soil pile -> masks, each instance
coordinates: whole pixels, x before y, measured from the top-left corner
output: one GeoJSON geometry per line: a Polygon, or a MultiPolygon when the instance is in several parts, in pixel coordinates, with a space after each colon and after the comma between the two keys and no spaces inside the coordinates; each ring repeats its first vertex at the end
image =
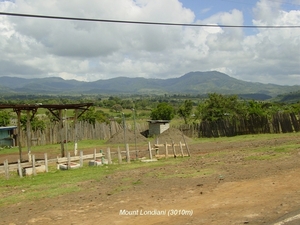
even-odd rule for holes
{"type": "MultiPolygon", "coordinates": [[[[185,143],[185,140],[188,144],[191,140],[190,138],[184,135],[183,135],[181,131],[175,128],[169,128],[169,129],[165,131],[161,134],[155,137],[152,144],[157,143],[159,144],[172,143],[173,140],[175,144],[180,142],[185,143]]],[[[147,143],[148,139],[140,133],[136,132],[136,136],[133,131],[129,130],[126,130],[125,136],[126,140],[126,143],[130,144],[135,143],[135,137],[137,143],[147,143]]],[[[120,131],[113,135],[106,143],[111,144],[124,144],[124,130],[120,130],[120,131]]],[[[148,132],[144,132],[142,133],[146,133],[148,132]]]]}
{"type": "MultiPolygon", "coordinates": [[[[125,134],[126,143],[130,144],[131,143],[139,143],[147,142],[148,141],[146,137],[145,137],[139,133],[134,134],[134,132],[126,129],[125,134]]],[[[113,135],[106,143],[111,144],[123,144],[125,143],[124,138],[124,130],[120,130],[120,131],[113,135]]]]}
{"type": "Polygon", "coordinates": [[[187,142],[188,144],[191,140],[190,138],[184,135],[183,135],[181,131],[175,128],[169,128],[169,129],[165,131],[159,135],[154,138],[154,142],[159,144],[172,143],[173,140],[173,142],[178,144],[179,142],[183,143],[187,142]]]}

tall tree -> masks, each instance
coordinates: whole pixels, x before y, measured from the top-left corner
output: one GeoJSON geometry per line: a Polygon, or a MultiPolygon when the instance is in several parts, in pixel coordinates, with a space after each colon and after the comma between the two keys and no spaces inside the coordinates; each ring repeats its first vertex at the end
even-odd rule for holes
{"type": "Polygon", "coordinates": [[[184,119],[185,124],[188,124],[188,122],[192,114],[193,108],[193,102],[190,100],[185,100],[183,104],[179,107],[178,111],[178,115],[184,119]]]}
{"type": "Polygon", "coordinates": [[[175,115],[174,108],[169,104],[165,102],[161,102],[163,103],[159,103],[155,109],[153,109],[150,116],[152,120],[171,120],[173,119],[175,115]]]}
{"type": "Polygon", "coordinates": [[[224,96],[220,94],[214,93],[208,95],[208,99],[205,100],[202,106],[198,106],[197,110],[201,110],[201,112],[198,112],[197,115],[201,115],[200,119],[203,120],[212,121],[221,120],[227,118],[233,118],[239,116],[245,115],[245,108],[246,110],[244,103],[239,101],[237,96],[236,95],[230,96],[224,96]]]}
{"type": "Polygon", "coordinates": [[[10,113],[6,110],[0,110],[0,126],[6,126],[10,124],[10,117],[11,119],[10,113]]]}

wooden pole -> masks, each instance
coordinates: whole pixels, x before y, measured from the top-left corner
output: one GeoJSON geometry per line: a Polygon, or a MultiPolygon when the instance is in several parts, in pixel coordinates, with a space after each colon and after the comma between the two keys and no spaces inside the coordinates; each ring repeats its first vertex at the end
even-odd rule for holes
{"type": "Polygon", "coordinates": [[[45,172],[48,172],[48,162],[47,153],[44,154],[45,166],[45,172]]]}
{"type": "Polygon", "coordinates": [[[67,169],[71,169],[71,161],[70,152],[68,152],[67,155],[67,169]]]}
{"type": "Polygon", "coordinates": [[[183,143],[179,142],[180,149],[182,158],[183,158],[183,153],[182,144],[183,143]]]}
{"type": "Polygon", "coordinates": [[[148,142],[149,156],[152,161],[152,155],[151,144],[152,143],[148,142]]]}
{"type": "Polygon", "coordinates": [[[65,157],[64,144],[64,135],[63,122],[62,111],[63,110],[59,109],[59,122],[60,134],[61,150],[61,157],[65,157]]]}
{"type": "Polygon", "coordinates": [[[27,110],[27,119],[26,126],[27,142],[28,157],[28,161],[31,162],[31,130],[30,115],[30,110],[27,110]]]}
{"type": "Polygon", "coordinates": [[[78,131],[77,129],[78,129],[77,119],[78,115],[78,109],[75,109],[74,125],[75,126],[74,129],[75,129],[74,136],[74,155],[77,156],[77,142],[78,136],[77,138],[78,134],[77,135],[78,131]]]}
{"type": "Polygon", "coordinates": [[[122,159],[121,152],[119,146],[118,147],[117,151],[118,153],[118,163],[121,164],[122,164],[122,159]]]}
{"type": "Polygon", "coordinates": [[[23,178],[23,173],[21,165],[20,159],[18,159],[18,172],[20,177],[23,178]]]}
{"type": "Polygon", "coordinates": [[[174,157],[175,158],[176,158],[176,154],[174,141],[172,141],[172,146],[174,157]]]}
{"type": "Polygon", "coordinates": [[[80,154],[80,167],[83,167],[83,151],[81,149],[80,154]]]}
{"type": "Polygon", "coordinates": [[[21,119],[21,111],[19,110],[17,111],[18,123],[18,140],[19,154],[20,162],[24,161],[22,159],[22,150],[21,141],[22,137],[21,130],[21,121],[20,123],[21,119]]]}
{"type": "Polygon", "coordinates": [[[59,161],[59,157],[57,155],[57,170],[61,169],[60,168],[59,161]]]}
{"type": "Polygon", "coordinates": [[[182,136],[187,150],[189,158],[191,156],[189,148],[185,139],[185,137],[183,133],[182,132],[182,136]]]}
{"type": "Polygon", "coordinates": [[[165,146],[165,157],[167,160],[168,156],[168,146],[166,141],[165,146]]]}
{"type": "Polygon", "coordinates": [[[9,178],[9,167],[7,158],[4,162],[4,166],[5,176],[8,181],[9,178]]]}
{"type": "Polygon", "coordinates": [[[93,158],[96,162],[96,149],[94,149],[93,158]]]}
{"type": "Polygon", "coordinates": [[[130,155],[129,146],[130,145],[126,144],[126,151],[127,163],[130,163],[130,155]]]}
{"type": "Polygon", "coordinates": [[[107,154],[108,164],[112,164],[111,156],[111,152],[109,146],[107,149],[107,154]]]}
{"type": "Polygon", "coordinates": [[[36,173],[35,160],[35,155],[32,155],[32,173],[35,177],[36,173]]]}

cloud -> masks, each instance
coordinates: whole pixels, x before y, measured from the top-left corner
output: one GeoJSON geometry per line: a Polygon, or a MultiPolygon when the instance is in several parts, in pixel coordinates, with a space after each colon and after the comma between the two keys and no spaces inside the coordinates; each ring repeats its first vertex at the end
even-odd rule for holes
{"type": "MultiPolygon", "coordinates": [[[[0,76],[8,75],[13,76],[36,77],[59,76],[65,79],[75,79],[89,81],[121,76],[155,78],[167,78],[180,76],[191,71],[219,70],[239,79],[262,82],[266,83],[271,82],[281,84],[300,84],[299,78],[300,70],[299,66],[300,58],[300,29],[257,29],[250,34],[242,28],[159,26],[147,25],[89,22],[0,16],[0,76]]],[[[13,2],[8,1],[0,2],[0,11],[59,16],[90,18],[136,21],[146,21],[178,23],[225,24],[244,25],[244,12],[235,8],[231,10],[208,15],[212,11],[206,11],[207,18],[200,21],[195,21],[195,15],[192,9],[185,8],[179,0],[102,0],[90,0],[88,5],[83,1],[71,1],[63,0],[57,1],[17,0],[13,2]]],[[[284,11],[279,3],[259,0],[253,10],[253,25],[300,25],[300,10],[284,11]]]]}

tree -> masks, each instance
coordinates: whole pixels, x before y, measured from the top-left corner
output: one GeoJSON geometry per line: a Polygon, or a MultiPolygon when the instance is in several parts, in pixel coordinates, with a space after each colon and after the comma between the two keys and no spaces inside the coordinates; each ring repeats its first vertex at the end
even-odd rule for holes
{"type": "Polygon", "coordinates": [[[246,115],[246,108],[244,102],[239,101],[237,96],[236,95],[228,96],[224,96],[220,94],[215,93],[207,95],[209,96],[208,100],[207,98],[202,105],[197,107],[198,110],[202,110],[201,112],[197,112],[197,115],[201,115],[200,119],[208,121],[212,121],[221,120],[227,118],[234,118],[238,116],[246,115]]]}
{"type": "Polygon", "coordinates": [[[112,106],[112,110],[114,110],[116,112],[121,112],[123,109],[121,105],[120,104],[116,104],[112,106]]]}
{"type": "Polygon", "coordinates": [[[159,103],[156,108],[151,111],[151,115],[150,116],[152,120],[172,120],[174,117],[175,116],[174,109],[171,105],[165,102],[161,102],[163,103],[159,103]]]}
{"type": "MultiPolygon", "coordinates": [[[[30,121],[30,125],[32,130],[37,131],[37,130],[44,131],[46,127],[45,121],[44,119],[40,119],[36,117],[33,117],[30,121]]],[[[26,130],[27,124],[27,116],[23,115],[22,117],[21,115],[21,121],[20,119],[22,129],[25,130],[26,130]]]]}
{"type": "Polygon", "coordinates": [[[96,122],[100,122],[100,123],[104,122],[108,122],[109,121],[108,118],[107,114],[106,114],[101,110],[99,110],[95,111],[95,107],[90,107],[89,109],[82,114],[79,118],[80,121],[86,121],[94,125],[95,125],[96,122]]]}
{"type": "Polygon", "coordinates": [[[184,119],[185,124],[188,124],[188,121],[191,115],[192,115],[193,107],[193,102],[190,100],[185,100],[183,104],[179,107],[178,111],[178,115],[184,119]]]}
{"type": "Polygon", "coordinates": [[[0,113],[0,126],[6,126],[10,124],[10,119],[11,117],[9,112],[5,110],[1,110],[0,113]]]}

